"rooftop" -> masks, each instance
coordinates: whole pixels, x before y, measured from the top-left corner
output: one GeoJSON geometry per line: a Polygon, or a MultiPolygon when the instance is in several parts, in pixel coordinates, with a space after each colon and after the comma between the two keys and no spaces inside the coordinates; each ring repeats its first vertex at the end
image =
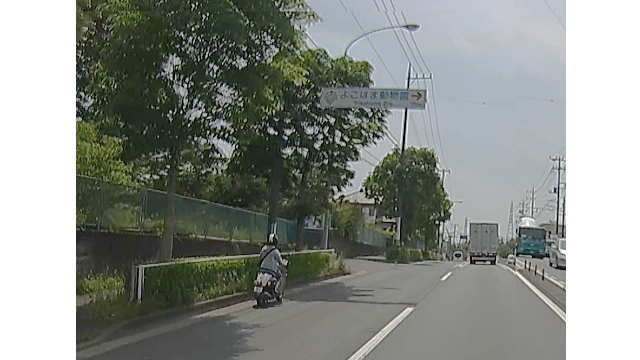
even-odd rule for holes
{"type": "Polygon", "coordinates": [[[351,203],[366,205],[375,205],[375,201],[366,197],[364,191],[357,191],[347,194],[344,195],[344,200],[351,203]]]}

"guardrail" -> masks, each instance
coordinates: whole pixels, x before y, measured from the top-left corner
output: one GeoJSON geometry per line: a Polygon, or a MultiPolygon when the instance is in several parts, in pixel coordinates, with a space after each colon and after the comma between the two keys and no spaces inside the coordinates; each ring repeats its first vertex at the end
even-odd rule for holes
{"type": "Polygon", "coordinates": [[[533,262],[524,260],[524,261],[520,260],[516,260],[516,265],[515,263],[516,270],[519,268],[529,272],[533,272],[534,277],[540,276],[542,281],[548,281],[560,288],[564,291],[566,291],[566,284],[558,281],[552,277],[548,276],[548,274],[545,274],[545,270],[543,266],[541,269],[538,269],[538,264],[533,262]]]}
{"type": "MultiPolygon", "coordinates": [[[[141,302],[144,288],[145,269],[157,267],[168,266],[179,264],[205,262],[212,261],[253,258],[258,258],[260,254],[254,254],[250,255],[223,256],[215,257],[207,257],[187,258],[183,258],[177,261],[136,265],[132,269],[132,273],[130,287],[130,301],[134,301],[141,302]]],[[[335,249],[327,249],[325,250],[308,250],[293,252],[283,252],[282,255],[287,256],[300,254],[319,253],[328,253],[335,254],[335,249]]]]}

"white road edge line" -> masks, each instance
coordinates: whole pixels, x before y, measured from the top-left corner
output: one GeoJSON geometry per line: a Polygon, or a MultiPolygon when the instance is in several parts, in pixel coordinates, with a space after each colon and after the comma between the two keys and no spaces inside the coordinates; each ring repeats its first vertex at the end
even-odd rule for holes
{"type": "Polygon", "coordinates": [[[448,277],[451,276],[452,272],[449,272],[443,276],[440,280],[443,281],[447,280],[448,277]]]}
{"type": "MultiPolygon", "coordinates": [[[[245,310],[251,310],[256,301],[250,300],[199,314],[159,327],[95,345],[76,352],[76,359],[82,359],[91,358],[130,344],[135,343],[157,336],[184,328],[204,319],[218,317],[228,315],[245,310]]],[[[324,284],[346,280],[369,273],[363,270],[355,273],[321,281],[304,286],[287,292],[289,295],[301,292],[318,286],[324,284]]]]}
{"type": "Polygon", "coordinates": [[[566,313],[538,289],[519,273],[506,266],[502,264],[498,264],[504,269],[510,271],[516,276],[531,290],[555,313],[566,323],[566,313]]]}
{"type": "Polygon", "coordinates": [[[398,315],[393,319],[373,337],[352,355],[347,360],[362,360],[387,336],[416,308],[413,307],[407,307],[398,315]]]}
{"type": "MultiPolygon", "coordinates": [[[[564,281],[559,280],[554,277],[549,275],[545,275],[545,279],[549,280],[551,282],[555,285],[566,291],[566,282],[564,281]]],[[[517,265],[519,265],[519,268],[523,269],[525,268],[524,264],[525,266],[524,262],[520,261],[517,261],[517,265]]]]}

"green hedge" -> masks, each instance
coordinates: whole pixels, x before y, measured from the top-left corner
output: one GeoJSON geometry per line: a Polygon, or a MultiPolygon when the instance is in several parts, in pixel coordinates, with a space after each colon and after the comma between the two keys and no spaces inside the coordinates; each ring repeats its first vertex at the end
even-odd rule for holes
{"type": "Polygon", "coordinates": [[[407,248],[392,247],[387,249],[386,254],[386,259],[389,261],[396,261],[400,263],[407,263],[421,261],[423,260],[423,255],[420,250],[407,248]]]}
{"type": "MultiPolygon", "coordinates": [[[[145,278],[143,294],[143,301],[169,306],[192,303],[230,294],[251,291],[257,272],[257,258],[246,258],[248,259],[215,260],[193,263],[178,263],[174,265],[148,268],[145,271],[145,278]]],[[[332,268],[332,255],[328,253],[313,253],[285,256],[289,261],[287,282],[306,280],[327,274],[332,268]]]]}

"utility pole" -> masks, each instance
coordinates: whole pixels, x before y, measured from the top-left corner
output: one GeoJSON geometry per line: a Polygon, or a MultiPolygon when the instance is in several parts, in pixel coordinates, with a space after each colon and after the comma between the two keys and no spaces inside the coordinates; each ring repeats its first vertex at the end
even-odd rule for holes
{"type": "Polygon", "coordinates": [[[553,168],[558,171],[557,177],[556,198],[556,236],[559,232],[560,202],[560,196],[561,188],[560,190],[561,183],[561,179],[562,163],[565,159],[561,156],[557,156],[555,157],[551,157],[550,160],[557,161],[557,168],[553,168]]]}
{"type": "Polygon", "coordinates": [[[453,238],[453,242],[455,245],[456,241],[456,238],[457,224],[454,224],[453,238]]]}
{"type": "Polygon", "coordinates": [[[468,235],[468,219],[469,218],[465,217],[465,223],[463,231],[464,231],[464,235],[468,235]]]}
{"type": "Polygon", "coordinates": [[[566,194],[563,198],[562,211],[562,236],[564,239],[565,235],[565,214],[566,210],[565,205],[566,207],[566,194]]]}
{"type": "MultiPolygon", "coordinates": [[[[403,219],[403,215],[404,181],[404,176],[400,176],[400,179],[398,191],[398,206],[399,216],[397,224],[397,229],[399,237],[400,246],[403,246],[404,242],[403,229],[404,227],[402,223],[403,219]]],[[[408,112],[408,108],[405,107],[404,112],[402,139],[401,149],[400,156],[400,168],[404,170],[404,154],[406,142],[406,135],[408,112]]],[[[408,65],[407,86],[407,91],[410,87],[411,73],[411,65],[410,61],[408,65]]]]}
{"type": "Polygon", "coordinates": [[[443,188],[445,184],[445,174],[449,173],[452,171],[449,169],[442,169],[440,170],[442,174],[441,177],[441,181],[443,188]]]}
{"type": "MultiPolygon", "coordinates": [[[[399,179],[398,200],[398,208],[399,216],[397,220],[397,229],[399,241],[401,246],[403,246],[405,241],[405,233],[403,223],[404,218],[403,216],[404,188],[403,184],[404,178],[402,175],[399,179]]],[[[405,107],[404,112],[403,127],[401,148],[400,157],[400,167],[403,168],[404,164],[404,153],[406,145],[406,138],[408,114],[408,108],[405,107]]],[[[408,66],[408,70],[406,87],[409,91],[411,83],[411,80],[422,79],[430,79],[430,77],[411,77],[411,64],[409,61],[408,66]]]]}
{"type": "Polygon", "coordinates": [[[513,201],[511,201],[509,213],[507,228],[507,232],[505,236],[505,241],[507,241],[507,242],[512,239],[511,238],[513,231],[513,225],[514,221],[513,216],[513,201]]]}
{"type": "MultiPolygon", "coordinates": [[[[445,183],[445,174],[449,173],[452,171],[449,169],[442,169],[440,170],[442,174],[441,177],[441,184],[444,189],[445,183]]],[[[444,241],[444,231],[445,221],[443,221],[441,225],[443,229],[442,229],[441,233],[442,237],[442,241],[439,236],[438,238],[438,242],[441,243],[444,241]]]]}
{"type": "Polygon", "coordinates": [[[534,218],[534,214],[535,196],[535,187],[532,187],[532,191],[531,208],[531,217],[534,218]]]}

